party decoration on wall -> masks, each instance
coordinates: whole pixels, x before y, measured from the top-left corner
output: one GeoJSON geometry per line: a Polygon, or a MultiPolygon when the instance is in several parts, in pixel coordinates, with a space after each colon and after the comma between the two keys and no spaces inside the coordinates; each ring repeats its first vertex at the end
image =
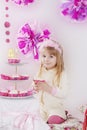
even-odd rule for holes
{"type": "Polygon", "coordinates": [[[64,16],[68,16],[72,19],[77,21],[81,21],[86,19],[87,15],[87,0],[65,0],[63,3],[61,9],[62,7],[62,13],[64,16]]]}
{"type": "Polygon", "coordinates": [[[4,24],[5,28],[9,28],[10,27],[10,23],[7,21],[6,20],[4,24]]]}
{"type": "Polygon", "coordinates": [[[23,5],[21,4],[26,5],[27,5],[34,2],[34,0],[12,0],[13,2],[19,5],[23,5]]]}
{"type": "MultiPolygon", "coordinates": [[[[6,44],[7,43],[10,43],[10,41],[9,37],[10,33],[9,29],[11,25],[9,21],[7,20],[4,22],[4,26],[6,29],[5,34],[8,38],[5,39],[6,44]]],[[[7,4],[8,4],[9,0],[5,0],[6,4],[5,8],[6,14],[5,15],[6,19],[8,19],[9,15],[7,11],[9,10],[9,8],[7,4]]]]}
{"type": "Polygon", "coordinates": [[[29,55],[33,54],[34,59],[38,59],[38,46],[40,43],[41,42],[45,40],[45,39],[49,39],[49,37],[50,33],[48,29],[42,30],[41,29],[37,31],[37,29],[35,28],[31,29],[33,28],[27,23],[23,26],[22,26],[18,33],[18,39],[17,37],[18,42],[18,46],[20,50],[24,55],[29,54],[29,55]]]}

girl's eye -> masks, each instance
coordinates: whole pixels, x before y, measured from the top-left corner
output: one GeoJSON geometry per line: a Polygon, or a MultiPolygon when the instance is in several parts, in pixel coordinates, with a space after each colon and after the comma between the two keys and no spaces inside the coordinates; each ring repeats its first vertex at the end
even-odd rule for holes
{"type": "Polygon", "coordinates": [[[51,55],[50,58],[53,58],[53,55],[51,55]]]}
{"type": "Polygon", "coordinates": [[[44,58],[47,56],[43,55],[44,58]]]}

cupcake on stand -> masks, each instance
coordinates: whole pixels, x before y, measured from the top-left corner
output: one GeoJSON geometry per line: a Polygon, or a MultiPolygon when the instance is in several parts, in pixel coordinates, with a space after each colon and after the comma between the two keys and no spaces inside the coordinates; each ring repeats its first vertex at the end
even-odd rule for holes
{"type": "Polygon", "coordinates": [[[3,91],[1,88],[0,92],[0,96],[8,96],[8,91],[3,89],[3,91]]]}
{"type": "Polygon", "coordinates": [[[20,63],[20,59],[18,57],[18,53],[17,49],[11,48],[8,50],[8,63],[13,64],[20,63]]]}
{"type": "Polygon", "coordinates": [[[8,94],[9,97],[18,97],[18,92],[15,88],[15,90],[10,90],[8,94]]]}
{"type": "MultiPolygon", "coordinates": [[[[18,50],[14,48],[10,48],[8,51],[8,63],[11,64],[16,64],[20,63],[20,59],[18,57],[18,50]]],[[[9,97],[18,97],[18,92],[16,82],[15,83],[15,89],[14,90],[10,90],[8,94],[9,97]]],[[[17,73],[17,64],[16,67],[16,74],[11,76],[12,81],[13,80],[17,80],[19,76],[17,73]]]]}

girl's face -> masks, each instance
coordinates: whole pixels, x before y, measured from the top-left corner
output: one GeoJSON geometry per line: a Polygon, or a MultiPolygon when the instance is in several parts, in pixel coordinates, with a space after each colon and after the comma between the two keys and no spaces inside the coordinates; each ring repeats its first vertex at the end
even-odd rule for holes
{"type": "Polygon", "coordinates": [[[56,66],[57,62],[56,56],[52,54],[51,55],[48,51],[44,51],[41,55],[41,61],[44,67],[48,70],[52,69],[56,66]]]}

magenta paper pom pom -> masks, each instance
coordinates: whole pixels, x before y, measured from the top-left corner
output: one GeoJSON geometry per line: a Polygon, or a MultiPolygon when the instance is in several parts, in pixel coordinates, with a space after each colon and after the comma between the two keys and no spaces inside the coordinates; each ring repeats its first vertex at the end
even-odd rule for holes
{"type": "Polygon", "coordinates": [[[71,17],[69,18],[76,20],[77,21],[81,21],[86,19],[87,15],[87,0],[66,0],[66,2],[63,2],[61,9],[62,7],[62,13],[64,16],[68,16],[67,15],[71,17]]]}
{"type": "Polygon", "coordinates": [[[34,26],[32,30],[32,28],[27,22],[24,26],[22,26],[18,33],[18,39],[17,37],[18,42],[18,46],[20,50],[24,55],[29,54],[33,54],[34,59],[38,59],[38,46],[40,43],[41,42],[45,40],[45,39],[49,39],[49,37],[50,33],[48,29],[42,30],[40,28],[38,32],[38,30],[36,31],[37,26],[34,30],[34,26]]]}
{"type": "Polygon", "coordinates": [[[28,5],[29,3],[33,3],[35,1],[33,0],[11,0],[13,1],[17,4],[22,5],[20,4],[28,5]]]}

